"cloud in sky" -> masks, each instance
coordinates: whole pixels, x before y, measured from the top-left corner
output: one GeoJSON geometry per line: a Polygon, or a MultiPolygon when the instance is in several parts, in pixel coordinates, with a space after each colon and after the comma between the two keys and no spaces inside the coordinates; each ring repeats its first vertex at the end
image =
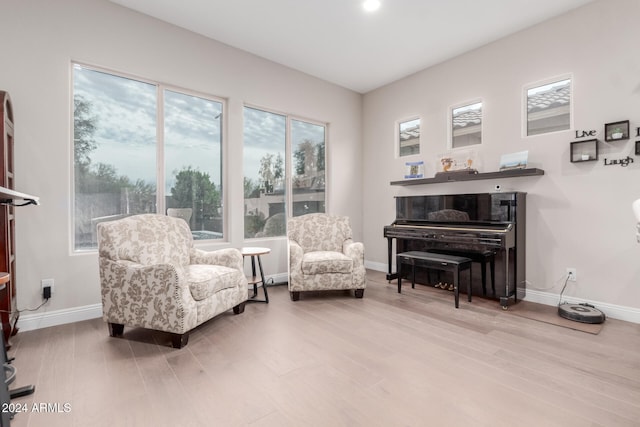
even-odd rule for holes
{"type": "MultiPolygon", "coordinates": [[[[125,175],[134,181],[140,179],[155,184],[156,178],[158,89],[156,85],[85,68],[75,65],[74,70],[74,93],[81,96],[91,104],[91,112],[97,119],[97,129],[94,136],[98,146],[91,156],[93,163],[106,163],[115,166],[119,174],[125,175]]],[[[189,166],[200,171],[209,173],[214,182],[219,186],[221,179],[221,143],[222,103],[165,89],[164,96],[164,147],[166,178],[166,190],[171,189],[173,172],[189,166]]]]}
{"type": "MultiPolygon", "coordinates": [[[[91,154],[92,162],[110,164],[116,167],[118,174],[127,176],[134,181],[140,179],[150,183],[156,183],[158,85],[123,77],[80,66],[74,65],[74,94],[81,96],[91,104],[91,112],[97,119],[97,130],[94,136],[98,146],[91,154]]],[[[168,193],[173,183],[174,173],[181,169],[188,167],[208,173],[216,185],[220,185],[222,149],[223,104],[218,101],[166,89],[164,93],[164,125],[165,187],[168,193]]],[[[257,182],[259,178],[260,159],[269,154],[276,157],[278,153],[286,160],[285,152],[287,129],[287,116],[245,106],[243,129],[243,175],[257,182]]],[[[291,120],[292,149],[305,140],[317,143],[325,142],[325,126],[298,120],[291,120]]]]}

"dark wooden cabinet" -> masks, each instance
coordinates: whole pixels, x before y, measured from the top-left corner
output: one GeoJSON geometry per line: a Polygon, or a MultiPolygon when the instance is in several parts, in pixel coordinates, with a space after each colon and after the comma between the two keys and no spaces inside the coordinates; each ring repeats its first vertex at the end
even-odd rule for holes
{"type": "MultiPolygon", "coordinates": [[[[15,242],[14,238],[15,232],[15,207],[10,204],[1,204],[0,209],[0,272],[5,272],[9,274],[9,281],[4,290],[0,292],[0,315],[5,342],[8,342],[10,336],[16,333],[15,327],[18,315],[16,307],[16,271],[15,242]]],[[[12,104],[8,93],[0,90],[0,135],[2,146],[0,153],[0,186],[10,190],[14,190],[14,120],[12,104]]]]}

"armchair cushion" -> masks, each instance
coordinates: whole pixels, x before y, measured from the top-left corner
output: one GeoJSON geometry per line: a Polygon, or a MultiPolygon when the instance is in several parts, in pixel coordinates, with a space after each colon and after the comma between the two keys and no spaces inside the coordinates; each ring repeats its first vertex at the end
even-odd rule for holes
{"type": "Polygon", "coordinates": [[[345,273],[350,274],[353,269],[353,260],[347,256],[340,252],[326,251],[315,251],[313,252],[309,252],[303,255],[302,264],[302,270],[303,274],[312,275],[330,273],[345,273]]]}
{"type": "Polygon", "coordinates": [[[209,298],[221,290],[229,288],[233,288],[237,286],[238,274],[238,270],[223,266],[213,265],[196,264],[185,267],[186,279],[187,283],[192,296],[195,301],[200,301],[209,298]]]}

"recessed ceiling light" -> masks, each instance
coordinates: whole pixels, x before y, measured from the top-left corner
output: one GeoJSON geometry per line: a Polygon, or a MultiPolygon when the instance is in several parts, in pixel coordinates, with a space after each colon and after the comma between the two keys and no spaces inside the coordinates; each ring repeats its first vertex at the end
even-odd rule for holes
{"type": "Polygon", "coordinates": [[[378,0],[365,0],[363,3],[363,7],[366,11],[371,12],[375,11],[380,8],[381,4],[382,3],[378,0]]]}

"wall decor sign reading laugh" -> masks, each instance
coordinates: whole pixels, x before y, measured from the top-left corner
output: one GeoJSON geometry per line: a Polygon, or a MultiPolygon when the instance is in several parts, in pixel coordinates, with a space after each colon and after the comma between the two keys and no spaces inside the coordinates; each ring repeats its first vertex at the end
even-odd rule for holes
{"type": "Polygon", "coordinates": [[[609,160],[605,158],[604,160],[604,164],[605,166],[614,165],[621,165],[619,166],[625,167],[629,165],[630,163],[634,163],[634,159],[629,156],[627,156],[627,157],[623,159],[619,159],[609,160]]]}

